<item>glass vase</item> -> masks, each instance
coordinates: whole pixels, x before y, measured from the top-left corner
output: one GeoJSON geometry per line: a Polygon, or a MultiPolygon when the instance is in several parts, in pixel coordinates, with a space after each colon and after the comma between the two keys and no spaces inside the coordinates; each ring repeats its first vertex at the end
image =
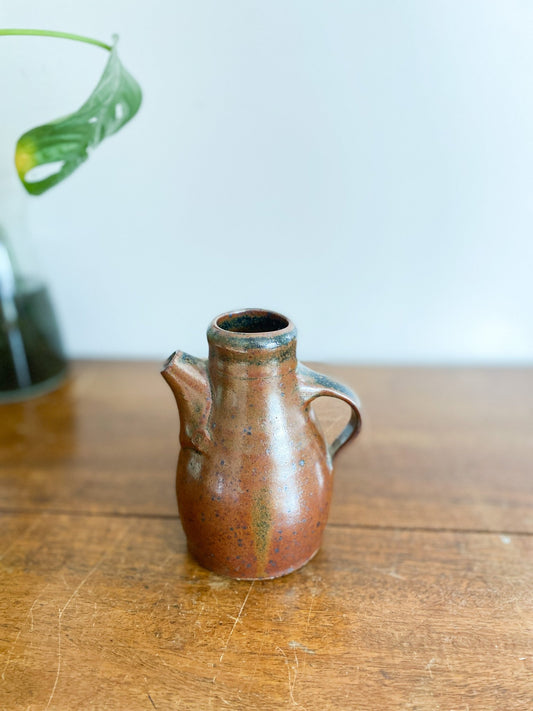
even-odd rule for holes
{"type": "Polygon", "coordinates": [[[54,388],[61,382],[66,373],[66,361],[57,320],[48,290],[38,268],[27,227],[25,205],[26,196],[21,186],[3,181],[0,185],[0,401],[24,399],[54,388]]]}

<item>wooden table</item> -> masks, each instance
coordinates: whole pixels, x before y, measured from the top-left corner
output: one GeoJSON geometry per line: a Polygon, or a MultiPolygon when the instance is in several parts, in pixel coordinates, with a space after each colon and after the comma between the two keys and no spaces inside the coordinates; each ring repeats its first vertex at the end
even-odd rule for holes
{"type": "MultiPolygon", "coordinates": [[[[8,710],[87,709],[146,710],[226,709],[489,710],[533,709],[533,370],[502,369],[322,367],[358,390],[365,408],[364,433],[337,456],[334,501],[322,551],[305,569],[279,580],[249,583],[222,579],[200,568],[188,555],[173,496],[178,420],[172,396],[153,363],[90,362],[75,364],[70,381],[58,391],[29,402],[0,406],[0,708],[8,710]]],[[[320,414],[331,437],[347,416],[343,404],[323,397],[320,414]]]]}

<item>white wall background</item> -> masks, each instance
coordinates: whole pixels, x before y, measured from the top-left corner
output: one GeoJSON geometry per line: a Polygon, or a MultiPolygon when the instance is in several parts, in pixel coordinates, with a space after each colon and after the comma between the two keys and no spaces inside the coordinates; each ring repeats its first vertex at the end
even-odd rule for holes
{"type": "MultiPolygon", "coordinates": [[[[71,356],[166,357],[176,346],[204,356],[206,323],[219,312],[252,304],[287,313],[299,327],[301,358],[364,362],[522,362],[533,358],[533,5],[526,0],[333,0],[95,0],[84,4],[61,0],[19,0],[1,5],[0,25],[67,30],[106,39],[118,31],[122,61],[143,85],[144,104],[136,120],[101,146],[70,179],[40,198],[27,198],[30,226],[52,289],[71,356]]],[[[88,97],[107,59],[102,49],[52,39],[0,38],[1,88],[0,177],[13,176],[11,154],[18,135],[28,128],[76,109],[88,97]]]]}

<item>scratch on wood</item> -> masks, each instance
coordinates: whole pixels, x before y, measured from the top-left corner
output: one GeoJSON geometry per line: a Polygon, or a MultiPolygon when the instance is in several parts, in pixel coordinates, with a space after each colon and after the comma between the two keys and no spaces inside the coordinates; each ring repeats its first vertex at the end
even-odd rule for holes
{"type": "Polygon", "coordinates": [[[347,418],[343,416],[338,416],[334,418],[328,419],[327,423],[325,426],[328,436],[332,435],[336,432],[342,427],[346,424],[347,418]]]}
{"type": "Polygon", "coordinates": [[[239,611],[237,618],[231,618],[234,619],[234,623],[227,638],[222,651],[221,655],[219,659],[219,663],[221,663],[226,652],[230,641],[236,626],[240,621],[242,614],[254,585],[254,581],[252,581],[239,611]]]}
{"type": "Polygon", "coordinates": [[[405,580],[405,577],[399,574],[394,570],[396,569],[386,569],[374,567],[373,570],[374,570],[385,575],[401,580],[405,580]]]}
{"type": "Polygon", "coordinates": [[[296,648],[300,649],[307,654],[311,654],[314,655],[315,651],[307,647],[299,642],[294,640],[295,641],[291,641],[287,644],[293,649],[297,649],[296,648]]]}
{"type": "Polygon", "coordinates": [[[154,709],[158,709],[157,708],[152,698],[149,693],[147,694],[150,701],[154,709]]]}
{"type": "Polygon", "coordinates": [[[174,556],[173,552],[172,554],[171,552],[159,566],[160,569],[163,570],[165,569],[168,563],[174,556]]]}
{"type": "Polygon", "coordinates": [[[278,646],[276,649],[278,649],[284,657],[288,672],[289,696],[292,704],[301,708],[305,708],[295,700],[294,695],[294,691],[299,664],[298,659],[296,652],[294,652],[295,660],[296,664],[292,668],[293,675],[291,675],[291,667],[288,658],[286,654],[282,648],[278,646]]]}
{"type": "MultiPolygon", "coordinates": [[[[304,639],[306,638],[308,630],[310,623],[311,616],[317,594],[313,591],[303,635],[304,639]]],[[[308,654],[314,654],[314,651],[309,649],[302,644],[296,641],[292,641],[294,642],[289,642],[289,646],[293,648],[297,646],[308,654]]],[[[304,674],[306,669],[307,660],[307,656],[305,656],[303,662],[302,670],[302,674],[304,674]]]]}
{"type": "Polygon", "coordinates": [[[10,662],[11,657],[13,652],[16,647],[17,643],[22,631],[25,620],[18,632],[16,636],[13,644],[11,648],[8,653],[7,659],[0,679],[5,680],[5,673],[10,662]]]}
{"type": "MultiPolygon", "coordinates": [[[[160,602],[162,601],[165,594],[168,594],[168,588],[170,584],[170,583],[166,582],[164,585],[160,595],[157,601],[152,605],[152,609],[150,615],[152,617],[158,612],[157,608],[160,602]]],[[[167,609],[169,609],[169,605],[167,605],[167,609]]]]}
{"type": "Polygon", "coordinates": [[[39,600],[39,595],[34,601],[30,609],[26,615],[23,621],[12,645],[8,653],[7,659],[4,667],[2,673],[1,678],[4,682],[5,678],[5,673],[9,665],[14,651],[16,647],[21,634],[27,621],[30,617],[31,625],[30,632],[33,632],[33,610],[35,606],[39,600]]]}
{"type": "Polygon", "coordinates": [[[95,600],[94,605],[94,612],[92,616],[92,625],[94,628],[97,615],[97,604],[95,600]]]}
{"type": "Polygon", "coordinates": [[[47,704],[45,708],[45,711],[48,709],[54,695],[57,685],[59,677],[61,666],[61,621],[62,615],[67,606],[59,610],[58,625],[58,662],[56,675],[52,691],[47,704]]]}
{"type": "Polygon", "coordinates": [[[30,628],[30,632],[33,632],[34,628],[34,621],[33,614],[33,610],[35,606],[38,601],[38,599],[35,599],[29,611],[30,618],[31,624],[30,628]]]}
{"type": "Polygon", "coordinates": [[[304,632],[304,636],[306,634],[309,626],[312,611],[314,604],[316,595],[315,597],[314,593],[312,596],[308,614],[305,628],[304,632]]]}
{"type": "Polygon", "coordinates": [[[200,618],[205,608],[205,603],[201,603],[201,608],[198,614],[194,624],[201,627],[200,618]]]}
{"type": "Polygon", "coordinates": [[[296,666],[292,669],[294,669],[294,676],[293,678],[292,691],[294,695],[294,690],[296,683],[296,677],[298,672],[299,664],[298,658],[295,650],[294,649],[294,654],[296,666]]]}
{"type": "Polygon", "coordinates": [[[56,676],[51,693],[44,711],[47,711],[51,703],[55,693],[61,670],[61,630],[62,618],[72,601],[91,576],[92,576],[101,565],[105,559],[119,544],[125,536],[130,527],[128,527],[123,533],[112,548],[106,551],[99,561],[87,574],[81,581],[70,596],[63,608],[59,610],[58,619],[58,660],[56,676]]]}

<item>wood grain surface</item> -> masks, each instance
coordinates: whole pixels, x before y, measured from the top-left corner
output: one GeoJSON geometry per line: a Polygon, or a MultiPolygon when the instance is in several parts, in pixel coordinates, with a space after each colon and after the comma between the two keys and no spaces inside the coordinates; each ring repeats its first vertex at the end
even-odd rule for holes
{"type": "MultiPolygon", "coordinates": [[[[524,710],[533,709],[533,370],[500,369],[366,368],[316,366],[355,387],[364,403],[365,427],[360,439],[341,452],[337,460],[335,494],[323,549],[303,570],[276,581],[248,583],[226,580],[201,569],[188,555],[174,500],[174,473],[177,454],[177,412],[155,363],[78,363],[65,387],[44,397],[0,408],[0,709],[35,711],[46,709],[295,709],[524,710]]],[[[316,406],[330,440],[348,417],[342,405],[325,398],[316,406]]]]}

